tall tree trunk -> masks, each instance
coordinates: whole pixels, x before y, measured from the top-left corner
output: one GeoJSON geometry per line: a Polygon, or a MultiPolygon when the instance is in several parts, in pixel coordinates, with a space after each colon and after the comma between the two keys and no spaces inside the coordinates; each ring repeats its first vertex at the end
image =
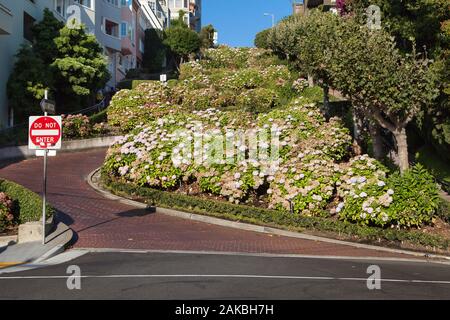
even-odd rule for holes
{"type": "Polygon", "coordinates": [[[361,147],[364,141],[363,142],[362,131],[362,125],[363,127],[362,121],[358,115],[357,111],[356,111],[354,106],[352,106],[353,127],[353,137],[354,141],[353,142],[353,151],[355,155],[361,155],[362,153],[362,149],[361,147]]]}
{"type": "Polygon", "coordinates": [[[327,84],[324,84],[323,87],[323,110],[326,118],[328,118],[330,110],[329,103],[329,88],[327,84]]]}
{"type": "Polygon", "coordinates": [[[313,78],[309,73],[307,77],[308,79],[308,83],[309,87],[313,87],[314,85],[314,80],[313,78]]]}
{"type": "Polygon", "coordinates": [[[393,132],[396,142],[398,153],[398,158],[399,162],[400,172],[403,173],[409,168],[408,148],[406,130],[403,126],[403,128],[399,128],[393,132]]]}
{"type": "Polygon", "coordinates": [[[381,130],[380,126],[372,121],[369,121],[369,130],[372,140],[374,158],[378,160],[382,160],[385,154],[384,155],[384,150],[383,143],[381,135],[381,130]]]}

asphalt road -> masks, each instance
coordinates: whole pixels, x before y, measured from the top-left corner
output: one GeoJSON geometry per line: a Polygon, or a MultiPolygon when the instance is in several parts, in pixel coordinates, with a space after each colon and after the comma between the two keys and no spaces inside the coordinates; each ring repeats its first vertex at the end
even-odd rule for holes
{"type": "Polygon", "coordinates": [[[450,265],[402,261],[388,261],[293,257],[222,254],[170,253],[90,252],[74,260],[65,263],[27,271],[5,274],[0,274],[0,299],[189,299],[295,299],[450,299],[450,265]],[[369,290],[367,286],[367,268],[372,265],[380,266],[381,273],[381,289],[369,290]],[[67,270],[73,264],[80,268],[80,278],[68,278],[67,270]],[[81,289],[68,290],[67,281],[74,285],[80,279],[81,289]]]}

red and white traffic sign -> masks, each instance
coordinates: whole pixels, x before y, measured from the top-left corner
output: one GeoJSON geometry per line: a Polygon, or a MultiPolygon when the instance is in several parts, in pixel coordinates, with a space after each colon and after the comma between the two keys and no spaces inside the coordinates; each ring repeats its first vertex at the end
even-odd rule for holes
{"type": "Polygon", "coordinates": [[[29,149],[50,149],[52,150],[61,148],[62,124],[61,116],[29,116],[29,149]]]}

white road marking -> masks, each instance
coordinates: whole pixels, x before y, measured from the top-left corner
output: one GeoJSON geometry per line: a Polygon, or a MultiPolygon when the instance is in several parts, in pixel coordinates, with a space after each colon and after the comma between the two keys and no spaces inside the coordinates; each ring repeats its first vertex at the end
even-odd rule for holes
{"type": "Polygon", "coordinates": [[[86,250],[93,253],[122,253],[145,254],[151,253],[166,254],[181,254],[210,255],[235,256],[261,257],[274,258],[290,258],[313,259],[336,260],[347,260],[358,261],[362,260],[386,262],[409,262],[416,263],[439,264],[450,265],[450,261],[444,261],[433,259],[407,258],[393,257],[386,257],[368,256],[364,257],[352,256],[317,255],[300,254],[268,253],[235,252],[219,251],[206,251],[184,250],[160,250],[138,249],[125,249],[103,248],[79,248],[79,250],[86,250]]]}
{"type": "MultiPolygon", "coordinates": [[[[367,278],[329,277],[299,276],[256,275],[196,275],[192,274],[182,275],[172,274],[174,275],[154,274],[146,274],[140,275],[137,274],[133,275],[83,275],[78,277],[83,279],[92,278],[158,278],[237,278],[260,279],[275,279],[298,280],[326,280],[349,281],[358,281],[367,282],[367,278]]],[[[379,279],[380,281],[385,282],[408,283],[437,284],[443,284],[450,285],[450,281],[440,280],[418,280],[396,279],[379,279]]],[[[62,279],[66,279],[70,277],[74,278],[74,276],[64,275],[59,276],[22,276],[0,277],[0,280],[38,279],[41,280],[62,279]]]]}

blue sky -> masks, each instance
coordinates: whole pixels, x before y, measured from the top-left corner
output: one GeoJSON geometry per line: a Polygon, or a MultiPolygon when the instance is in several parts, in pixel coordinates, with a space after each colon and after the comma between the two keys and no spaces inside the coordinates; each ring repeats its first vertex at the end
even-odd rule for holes
{"type": "Polygon", "coordinates": [[[256,33],[264,29],[272,27],[272,18],[269,16],[264,16],[263,13],[271,13],[275,14],[275,22],[292,13],[291,0],[202,0],[202,25],[212,24],[219,31],[219,43],[237,47],[244,46],[252,46],[256,33]]]}

